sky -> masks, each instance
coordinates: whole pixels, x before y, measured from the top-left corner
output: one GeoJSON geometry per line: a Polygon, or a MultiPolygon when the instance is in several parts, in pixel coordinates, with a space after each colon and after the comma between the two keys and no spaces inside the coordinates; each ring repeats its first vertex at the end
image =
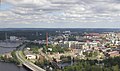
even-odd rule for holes
{"type": "Polygon", "coordinates": [[[120,28],[120,0],[1,0],[0,7],[0,28],[120,28]]]}

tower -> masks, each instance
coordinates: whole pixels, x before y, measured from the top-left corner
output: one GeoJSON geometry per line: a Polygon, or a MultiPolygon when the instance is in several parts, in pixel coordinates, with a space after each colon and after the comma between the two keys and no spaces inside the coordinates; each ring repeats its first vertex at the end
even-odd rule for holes
{"type": "Polygon", "coordinates": [[[7,41],[8,40],[7,37],[7,33],[5,33],[5,40],[7,41]]]}
{"type": "Polygon", "coordinates": [[[46,33],[46,47],[48,47],[48,33],[46,33]]]}
{"type": "Polygon", "coordinates": [[[36,32],[36,36],[38,36],[38,32],[36,32]]]}

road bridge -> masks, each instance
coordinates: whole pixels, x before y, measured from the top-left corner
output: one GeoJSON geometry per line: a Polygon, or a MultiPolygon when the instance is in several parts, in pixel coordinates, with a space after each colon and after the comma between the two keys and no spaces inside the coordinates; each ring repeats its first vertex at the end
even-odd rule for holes
{"type": "Polygon", "coordinates": [[[20,50],[24,49],[22,48],[26,46],[25,45],[21,46],[21,48],[17,51],[16,52],[16,56],[21,63],[28,68],[33,71],[47,71],[39,67],[33,63],[29,61],[26,59],[25,58],[22,54],[21,52],[23,52],[20,50]]]}

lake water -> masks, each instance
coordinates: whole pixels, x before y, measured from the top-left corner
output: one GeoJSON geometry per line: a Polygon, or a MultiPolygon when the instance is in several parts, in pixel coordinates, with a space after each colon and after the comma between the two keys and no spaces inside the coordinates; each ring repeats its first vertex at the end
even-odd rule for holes
{"type": "MultiPolygon", "coordinates": [[[[19,67],[16,65],[12,63],[10,63],[0,62],[0,71],[26,71],[28,70],[23,67],[19,67]]],[[[8,53],[9,52],[14,50],[15,49],[17,48],[6,48],[0,47],[0,54],[8,53]]]]}
{"type": "Polygon", "coordinates": [[[28,71],[23,67],[19,67],[12,63],[10,63],[0,62],[0,71],[28,71]]]}
{"type": "Polygon", "coordinates": [[[2,54],[10,52],[16,49],[17,48],[10,48],[0,47],[0,54],[2,54]]]}

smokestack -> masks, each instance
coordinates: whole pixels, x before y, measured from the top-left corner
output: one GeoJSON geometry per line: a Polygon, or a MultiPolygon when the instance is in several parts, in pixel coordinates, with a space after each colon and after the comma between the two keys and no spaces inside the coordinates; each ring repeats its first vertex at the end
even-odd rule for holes
{"type": "Polygon", "coordinates": [[[46,33],[46,47],[48,47],[48,33],[46,33]]]}

